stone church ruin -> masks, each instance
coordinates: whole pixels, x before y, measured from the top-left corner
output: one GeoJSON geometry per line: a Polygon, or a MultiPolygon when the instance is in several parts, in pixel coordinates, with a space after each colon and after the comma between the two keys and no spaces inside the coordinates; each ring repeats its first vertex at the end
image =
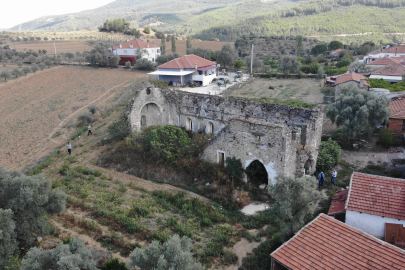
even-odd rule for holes
{"type": "Polygon", "coordinates": [[[174,125],[194,132],[203,131],[214,136],[201,154],[202,159],[215,163],[223,163],[227,157],[234,157],[241,160],[244,169],[248,169],[244,181],[249,181],[249,168],[264,170],[261,174],[268,177],[262,183],[274,182],[277,175],[285,175],[291,177],[300,177],[314,172],[321,139],[323,116],[321,110],[296,107],[282,104],[272,104],[263,102],[227,97],[214,96],[160,88],[149,83],[142,86],[128,105],[127,116],[133,131],[140,131],[145,127],[156,125],[174,125]]]}

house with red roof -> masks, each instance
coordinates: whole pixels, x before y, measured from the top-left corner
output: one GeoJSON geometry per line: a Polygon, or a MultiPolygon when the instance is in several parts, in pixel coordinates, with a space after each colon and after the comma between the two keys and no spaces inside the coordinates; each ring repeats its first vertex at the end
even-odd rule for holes
{"type": "Polygon", "coordinates": [[[391,114],[389,118],[389,122],[388,129],[392,130],[394,134],[395,133],[405,133],[405,96],[399,96],[391,99],[390,107],[391,111],[391,114]]]}
{"type": "Polygon", "coordinates": [[[369,63],[376,60],[377,59],[382,58],[401,57],[405,57],[405,46],[394,46],[376,53],[368,54],[363,57],[363,62],[365,63],[369,63]]]}
{"type": "MultiPolygon", "coordinates": [[[[346,212],[345,223],[352,227],[384,240],[385,234],[385,229],[386,223],[395,224],[400,224],[405,225],[405,180],[403,179],[380,176],[354,172],[351,177],[349,192],[345,207],[346,212]]],[[[402,269],[405,269],[404,263],[402,269]]]]}
{"type": "Polygon", "coordinates": [[[290,240],[286,242],[271,254],[271,270],[298,270],[309,269],[313,270],[322,269],[373,270],[377,269],[398,270],[405,268],[405,250],[390,244],[368,234],[354,227],[337,220],[321,213],[316,219],[309,223],[298,232],[290,240]]]}
{"type": "Polygon", "coordinates": [[[402,76],[405,75],[405,62],[400,62],[402,63],[393,63],[385,66],[379,69],[370,72],[370,79],[382,79],[386,81],[394,83],[402,81],[402,76]]]}
{"type": "Polygon", "coordinates": [[[377,59],[376,60],[366,64],[367,68],[374,70],[377,69],[381,68],[394,63],[400,64],[403,63],[405,64],[405,57],[393,57],[389,58],[386,57],[377,59]]]}
{"type": "Polygon", "coordinates": [[[340,48],[339,49],[333,50],[330,52],[330,56],[331,55],[335,57],[339,56],[340,52],[341,52],[344,50],[340,48]]]}
{"type": "Polygon", "coordinates": [[[161,55],[160,47],[155,44],[151,44],[140,39],[133,39],[119,45],[110,47],[109,49],[111,53],[115,55],[119,55],[121,59],[119,63],[121,65],[125,65],[125,63],[129,61],[133,65],[135,65],[135,60],[137,55],[141,52],[141,58],[147,59],[150,61],[155,62],[156,58],[161,55]]]}
{"type": "Polygon", "coordinates": [[[366,77],[360,74],[354,73],[356,72],[350,72],[352,73],[347,73],[339,76],[336,80],[335,87],[335,95],[336,99],[340,94],[342,94],[345,88],[354,83],[355,84],[360,88],[367,90],[368,90],[370,86],[368,82],[366,81],[366,77]]]}
{"type": "Polygon", "coordinates": [[[157,67],[157,71],[148,74],[158,76],[158,79],[166,81],[176,86],[183,85],[191,83],[196,83],[201,86],[205,86],[211,83],[217,75],[217,65],[216,63],[193,54],[191,55],[185,55],[179,58],[174,59],[157,67]]]}

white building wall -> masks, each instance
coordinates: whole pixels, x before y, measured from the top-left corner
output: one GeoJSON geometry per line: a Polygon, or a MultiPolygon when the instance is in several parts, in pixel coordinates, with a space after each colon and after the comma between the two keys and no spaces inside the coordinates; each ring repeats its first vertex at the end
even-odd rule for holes
{"type": "Polygon", "coordinates": [[[405,220],[401,220],[390,218],[373,215],[365,213],[360,213],[355,211],[351,211],[347,210],[346,213],[346,218],[345,223],[351,226],[367,233],[381,239],[385,239],[385,223],[401,224],[405,226],[405,220]]]}
{"type": "Polygon", "coordinates": [[[363,61],[366,63],[368,63],[372,61],[372,59],[377,59],[387,57],[387,58],[396,57],[405,57],[405,53],[380,53],[378,54],[365,56],[363,57],[363,61]]]}
{"type": "MultiPolygon", "coordinates": [[[[146,48],[141,50],[145,51],[142,57],[142,58],[147,59],[150,61],[155,61],[157,57],[161,55],[160,48],[146,48]]],[[[121,55],[126,56],[124,55],[132,56],[137,55],[138,51],[138,49],[134,48],[118,48],[113,51],[113,54],[117,55],[121,55]]]]}

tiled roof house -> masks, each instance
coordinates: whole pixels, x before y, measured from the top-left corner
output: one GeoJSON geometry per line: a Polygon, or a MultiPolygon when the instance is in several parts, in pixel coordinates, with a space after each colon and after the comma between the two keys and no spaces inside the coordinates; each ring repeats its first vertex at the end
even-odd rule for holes
{"type": "Polygon", "coordinates": [[[196,83],[205,86],[212,82],[216,75],[217,71],[217,67],[216,63],[198,56],[196,55],[186,55],[179,58],[174,59],[157,67],[158,70],[148,74],[158,76],[158,80],[164,80],[168,82],[171,82],[175,85],[181,85],[191,83],[196,83]]]}
{"type": "Polygon", "coordinates": [[[345,207],[346,211],[346,224],[382,239],[384,238],[384,234],[385,223],[401,224],[405,226],[405,180],[403,179],[385,177],[354,172],[351,178],[349,192],[345,207]]]}
{"type": "Polygon", "coordinates": [[[363,57],[364,64],[365,63],[369,63],[376,60],[377,59],[382,58],[401,57],[405,57],[405,46],[396,46],[389,48],[376,53],[368,54],[363,57]]]}
{"type": "Polygon", "coordinates": [[[150,61],[154,62],[157,57],[161,55],[160,47],[154,44],[146,42],[140,39],[133,39],[116,46],[113,46],[109,48],[112,54],[121,56],[120,64],[125,64],[125,62],[130,61],[134,65],[135,58],[138,54],[139,49],[142,49],[143,53],[142,58],[147,59],[150,61]]]}
{"type": "Polygon", "coordinates": [[[350,72],[352,73],[348,73],[338,76],[340,77],[337,77],[335,85],[336,85],[335,90],[335,96],[338,97],[343,91],[347,86],[353,83],[356,83],[360,88],[368,90],[370,86],[368,82],[366,80],[367,78],[360,74],[354,73],[356,72],[350,72]]]}
{"type": "Polygon", "coordinates": [[[320,214],[318,217],[304,227],[289,240],[271,254],[271,270],[283,270],[287,269],[296,270],[336,269],[353,270],[373,270],[377,269],[396,270],[404,269],[405,265],[405,251],[399,248],[387,243],[324,214],[320,214]]]}
{"type": "Polygon", "coordinates": [[[393,63],[376,70],[371,72],[369,78],[372,79],[382,79],[386,81],[393,82],[397,82],[402,81],[402,75],[405,75],[405,66],[401,63],[393,63]]]}
{"type": "Polygon", "coordinates": [[[388,129],[392,130],[395,133],[405,133],[405,96],[400,96],[392,99],[390,104],[391,114],[389,118],[389,122],[388,129]]]}

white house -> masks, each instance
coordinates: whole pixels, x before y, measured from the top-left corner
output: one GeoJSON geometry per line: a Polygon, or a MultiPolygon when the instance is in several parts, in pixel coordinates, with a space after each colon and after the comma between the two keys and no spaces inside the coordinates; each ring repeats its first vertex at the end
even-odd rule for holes
{"type": "Polygon", "coordinates": [[[389,82],[394,83],[396,83],[402,81],[402,76],[405,75],[405,62],[400,62],[402,63],[393,63],[371,72],[369,78],[372,79],[382,79],[389,82]]]}
{"type": "Polygon", "coordinates": [[[142,52],[142,58],[147,59],[150,61],[155,62],[156,58],[161,55],[160,47],[154,44],[149,43],[139,39],[133,39],[119,45],[115,46],[109,48],[110,52],[115,55],[119,55],[121,58],[120,64],[125,64],[125,62],[130,61],[134,65],[135,58],[138,54],[140,49],[142,52]]]}
{"type": "Polygon", "coordinates": [[[381,239],[384,239],[385,233],[385,224],[388,223],[405,225],[405,180],[403,179],[385,177],[354,172],[351,179],[349,192],[345,207],[346,211],[345,223],[351,226],[381,239]]]}
{"type": "Polygon", "coordinates": [[[389,48],[376,53],[369,54],[364,56],[363,58],[363,62],[365,63],[369,63],[377,59],[386,57],[390,58],[391,57],[405,57],[405,46],[395,46],[390,48],[389,48]]]}
{"type": "Polygon", "coordinates": [[[216,63],[195,55],[186,55],[179,58],[174,59],[157,67],[157,71],[148,74],[158,76],[158,79],[166,81],[175,85],[182,85],[190,83],[196,83],[201,86],[205,86],[211,83],[216,76],[217,70],[217,65],[216,63]]]}

